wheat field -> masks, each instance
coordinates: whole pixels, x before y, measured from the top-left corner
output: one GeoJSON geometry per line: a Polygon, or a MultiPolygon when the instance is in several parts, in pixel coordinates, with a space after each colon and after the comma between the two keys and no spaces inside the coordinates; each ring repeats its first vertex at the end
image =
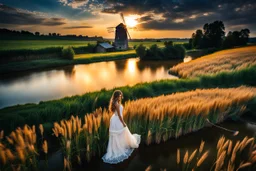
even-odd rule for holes
{"type": "Polygon", "coordinates": [[[250,46],[248,47],[238,48],[220,51],[212,54],[201,57],[186,63],[182,63],[170,68],[170,72],[178,75],[184,78],[193,77],[197,77],[203,75],[207,75],[216,74],[222,72],[230,72],[243,69],[246,68],[256,65],[256,46],[250,46]]]}

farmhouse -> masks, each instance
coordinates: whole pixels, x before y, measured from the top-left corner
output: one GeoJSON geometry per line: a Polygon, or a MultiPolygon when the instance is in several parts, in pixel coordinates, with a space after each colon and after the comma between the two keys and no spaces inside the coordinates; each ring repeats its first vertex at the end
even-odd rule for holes
{"type": "Polygon", "coordinates": [[[98,43],[96,47],[96,52],[102,53],[103,52],[109,52],[114,51],[114,46],[113,46],[108,43],[98,43]]]}

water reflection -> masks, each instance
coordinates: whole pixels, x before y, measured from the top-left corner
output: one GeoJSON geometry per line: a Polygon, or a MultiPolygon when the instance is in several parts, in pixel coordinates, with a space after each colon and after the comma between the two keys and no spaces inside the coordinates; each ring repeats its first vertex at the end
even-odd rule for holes
{"type": "MultiPolygon", "coordinates": [[[[220,137],[224,136],[228,139],[232,140],[234,143],[239,140],[241,141],[245,136],[252,137],[255,135],[255,125],[253,126],[245,122],[228,120],[221,124],[219,124],[223,127],[230,129],[237,130],[240,132],[237,136],[233,136],[232,133],[225,131],[215,127],[206,127],[196,132],[187,134],[176,139],[173,138],[164,143],[158,144],[154,144],[147,146],[143,143],[141,143],[139,149],[136,149],[128,159],[117,165],[113,165],[105,163],[99,158],[93,157],[90,163],[86,163],[73,170],[80,171],[84,170],[105,171],[112,171],[127,170],[125,171],[143,170],[143,171],[150,167],[152,171],[156,170],[157,171],[166,169],[169,170],[177,170],[176,159],[177,149],[178,147],[181,151],[182,156],[184,156],[185,151],[188,150],[190,154],[196,149],[198,149],[202,139],[205,143],[204,151],[210,150],[209,156],[205,162],[200,166],[200,170],[209,170],[209,166],[211,167],[213,163],[208,161],[213,161],[216,157],[216,145],[220,137]]],[[[63,170],[63,157],[60,152],[56,153],[49,157],[49,162],[54,163],[53,165],[49,165],[51,170],[63,170]]]]}
{"type": "MultiPolygon", "coordinates": [[[[155,144],[148,146],[141,144],[139,149],[136,150],[129,159],[120,164],[116,165],[112,165],[106,164],[99,159],[96,159],[88,165],[82,166],[84,167],[77,170],[87,169],[92,170],[96,170],[100,171],[102,170],[107,171],[124,170],[128,171],[139,170],[145,170],[150,167],[152,171],[153,169],[158,171],[162,169],[173,170],[177,169],[176,161],[177,147],[181,150],[183,156],[187,149],[190,153],[200,146],[201,140],[205,141],[205,149],[210,150],[209,156],[207,161],[215,159],[216,152],[212,149],[216,149],[216,145],[220,137],[224,135],[226,138],[231,139],[233,143],[239,140],[242,140],[245,136],[252,137],[255,135],[255,125],[253,126],[250,124],[242,122],[236,122],[229,120],[220,125],[229,129],[240,130],[238,136],[233,136],[232,133],[219,129],[215,127],[207,127],[202,129],[197,132],[191,133],[183,136],[177,139],[171,139],[166,142],[159,145],[155,144]]],[[[201,170],[208,170],[212,163],[206,163],[201,166],[201,170]]]]}
{"type": "Polygon", "coordinates": [[[177,77],[168,74],[168,69],[174,65],[178,64],[182,60],[172,61],[141,61],[135,58],[135,59],[122,60],[116,61],[95,63],[91,64],[62,67],[50,70],[46,70],[33,72],[26,72],[13,75],[6,75],[0,78],[0,108],[11,105],[29,103],[37,103],[42,101],[61,98],[67,96],[85,94],[83,93],[100,90],[103,88],[110,89],[114,87],[118,87],[127,85],[131,86],[141,82],[146,82],[163,79],[177,79],[177,77]]]}

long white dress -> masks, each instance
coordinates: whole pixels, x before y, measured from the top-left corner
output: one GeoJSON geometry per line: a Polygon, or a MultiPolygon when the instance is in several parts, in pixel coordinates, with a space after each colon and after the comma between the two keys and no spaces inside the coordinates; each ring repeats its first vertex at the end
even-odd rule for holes
{"type": "MultiPolygon", "coordinates": [[[[127,126],[125,128],[123,125],[120,120],[116,111],[115,111],[110,120],[109,135],[109,139],[108,143],[107,152],[102,158],[105,163],[116,164],[128,158],[132,153],[134,149],[134,148],[138,148],[139,144],[140,144],[141,136],[137,134],[131,134],[127,126]]],[[[120,105],[120,112],[122,118],[123,116],[123,107],[124,106],[120,105]]]]}

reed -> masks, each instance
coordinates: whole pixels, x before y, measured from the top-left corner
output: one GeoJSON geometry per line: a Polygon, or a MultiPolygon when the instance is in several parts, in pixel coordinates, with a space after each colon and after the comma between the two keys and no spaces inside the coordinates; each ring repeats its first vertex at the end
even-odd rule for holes
{"type": "Polygon", "coordinates": [[[177,163],[179,166],[180,160],[180,149],[177,149],[177,163]]]}
{"type": "Polygon", "coordinates": [[[196,166],[196,167],[200,167],[203,162],[205,161],[209,154],[209,151],[206,151],[200,158],[197,163],[196,166]]]}
{"type": "MultiPolygon", "coordinates": [[[[0,162],[1,160],[0,170],[4,170],[9,168],[13,168],[13,170],[18,170],[16,169],[25,170],[38,170],[38,162],[39,153],[37,141],[36,131],[35,126],[30,127],[26,125],[22,128],[18,127],[15,131],[12,131],[9,135],[2,139],[2,144],[0,141],[0,162]]],[[[48,148],[47,141],[41,138],[42,142],[41,147],[46,156],[48,152],[48,148]]],[[[40,126],[39,129],[42,134],[42,132],[43,126],[40,126]]]]}
{"type": "MultiPolygon", "coordinates": [[[[148,145],[155,143],[166,142],[168,134],[168,139],[174,137],[178,138],[180,136],[199,129],[205,126],[205,119],[208,118],[214,122],[221,122],[227,117],[231,115],[240,115],[249,101],[255,97],[255,93],[254,88],[244,87],[238,87],[240,88],[221,89],[217,88],[213,89],[197,90],[188,92],[150,98],[145,98],[126,102],[124,106],[124,119],[131,131],[142,135],[142,142],[144,141],[148,145]]],[[[86,160],[90,161],[93,156],[100,156],[106,151],[108,136],[109,120],[112,114],[105,109],[100,108],[95,111],[85,115],[83,121],[77,116],[73,116],[69,119],[54,123],[53,133],[60,140],[64,156],[71,166],[73,160],[79,163],[78,156],[83,160],[82,156],[86,156],[86,160]]],[[[186,170],[193,159],[196,152],[192,153],[190,157],[187,150],[182,163],[187,165],[183,168],[186,170]]],[[[223,137],[222,137],[219,142],[220,153],[226,150],[230,142],[223,137]]],[[[204,141],[202,141],[200,146],[199,153],[203,153],[204,141]]],[[[177,153],[177,164],[180,163],[180,158],[177,153]]],[[[209,154],[204,153],[204,157],[209,154]]]]}

